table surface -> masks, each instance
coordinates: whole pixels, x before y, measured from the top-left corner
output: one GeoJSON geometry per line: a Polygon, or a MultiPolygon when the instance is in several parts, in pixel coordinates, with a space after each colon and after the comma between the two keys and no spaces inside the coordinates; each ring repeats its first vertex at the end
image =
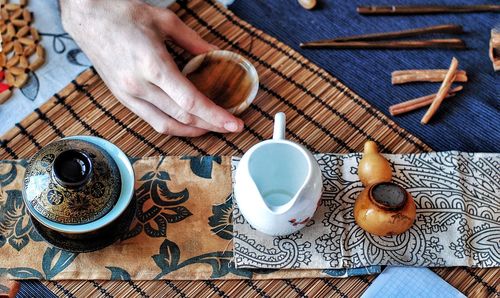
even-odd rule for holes
{"type": "MultiPolygon", "coordinates": [[[[429,145],[436,151],[455,150],[473,152],[500,152],[500,73],[495,73],[488,55],[488,47],[491,29],[495,26],[500,26],[499,14],[490,13],[474,14],[452,14],[409,16],[361,16],[356,13],[356,6],[376,3],[406,5],[423,3],[419,0],[391,1],[356,0],[348,1],[321,0],[317,10],[309,11],[301,8],[295,1],[236,1],[229,7],[236,15],[272,36],[282,41],[329,72],[370,103],[393,120],[429,145]],[[469,48],[463,51],[435,49],[431,50],[332,50],[302,49],[298,46],[300,42],[369,33],[392,31],[451,23],[462,25],[467,33],[459,37],[464,39],[469,48]],[[437,92],[440,83],[427,83],[392,86],[390,73],[395,70],[406,69],[448,68],[453,55],[460,61],[460,68],[467,71],[469,79],[461,93],[451,100],[446,100],[428,125],[419,124],[425,109],[392,118],[387,110],[390,105],[406,100],[437,92]]],[[[449,1],[440,1],[440,4],[477,4],[485,2],[480,0],[462,1],[449,1]]],[[[489,3],[499,3],[494,1],[485,1],[489,3]]]]}
{"type": "MultiPolygon", "coordinates": [[[[401,68],[422,68],[427,67],[446,68],[452,55],[456,55],[463,62],[462,67],[468,71],[471,81],[466,87],[467,91],[457,104],[446,106],[447,113],[438,114],[433,125],[422,127],[419,123],[422,112],[411,114],[394,120],[429,144],[436,150],[458,149],[464,151],[498,151],[500,139],[498,130],[494,129],[499,123],[499,104],[498,75],[491,72],[491,63],[480,55],[488,32],[482,28],[494,23],[494,16],[487,14],[480,17],[487,21],[474,23],[465,29],[471,32],[466,37],[474,45],[472,50],[459,53],[448,51],[320,51],[305,51],[298,48],[298,42],[334,36],[347,35],[367,32],[365,28],[375,31],[385,31],[394,29],[392,21],[398,24],[398,29],[450,22],[469,24],[475,16],[448,16],[449,19],[439,16],[437,21],[427,17],[412,18],[383,18],[388,23],[382,23],[380,18],[368,18],[365,25],[353,11],[356,1],[340,5],[332,1],[324,1],[321,10],[309,12],[300,8],[295,3],[255,1],[237,1],[230,8],[239,16],[288,44],[313,61],[326,69],[386,114],[387,106],[400,100],[434,92],[439,87],[434,84],[411,85],[398,87],[390,86],[390,71],[401,68]],[[482,112],[480,117],[472,117],[476,111],[482,112]],[[388,62],[397,61],[392,68],[388,62]],[[353,61],[364,61],[356,65],[353,61]],[[477,35],[473,32],[482,32],[477,35]]],[[[67,81],[59,84],[64,85],[86,67],[75,64],[71,74],[65,74],[67,81]]],[[[18,116],[8,124],[4,120],[0,125],[0,132],[6,130],[25,116],[18,116]]],[[[30,111],[48,98],[35,100],[25,111],[30,111]]],[[[56,41],[55,37],[47,35],[45,42],[47,47],[52,46],[52,41],[56,41]]],[[[73,44],[60,56],[66,59],[68,51],[77,47],[73,44]]],[[[3,120],[6,113],[0,106],[0,116],[3,120]]],[[[54,31],[60,35],[64,32],[54,31]]]]}
{"type": "MultiPolygon", "coordinates": [[[[437,92],[438,85],[429,83],[391,86],[390,72],[397,69],[418,68],[447,68],[453,55],[460,59],[460,68],[468,71],[469,81],[462,92],[450,102],[445,102],[430,124],[425,126],[419,123],[424,110],[390,118],[430,145],[435,151],[455,150],[475,152],[498,152],[500,145],[500,132],[497,128],[500,124],[500,82],[498,73],[493,72],[491,63],[487,55],[489,32],[495,25],[500,26],[500,21],[495,14],[471,14],[389,17],[364,17],[356,14],[355,9],[357,5],[372,3],[367,0],[357,0],[339,4],[330,0],[323,0],[315,11],[306,11],[293,1],[291,5],[282,1],[235,1],[229,8],[238,16],[284,42],[331,73],[388,116],[388,106],[401,101],[437,92]],[[403,50],[395,51],[373,50],[303,50],[298,46],[299,42],[339,36],[413,28],[446,23],[462,24],[468,33],[463,37],[469,46],[467,51],[435,50],[403,50]]],[[[61,26],[57,11],[57,0],[30,1],[28,8],[45,17],[35,17],[35,25],[43,36],[42,43],[48,52],[46,65],[36,72],[36,77],[22,90],[15,90],[12,98],[0,107],[0,136],[63,87],[90,64],[61,26]],[[11,112],[14,106],[17,113],[11,112]]],[[[168,5],[173,0],[147,0],[156,5],[168,5]]],[[[403,4],[419,3],[417,0],[405,0],[403,4]]],[[[458,1],[447,1],[454,4],[462,3],[458,1]]]]}

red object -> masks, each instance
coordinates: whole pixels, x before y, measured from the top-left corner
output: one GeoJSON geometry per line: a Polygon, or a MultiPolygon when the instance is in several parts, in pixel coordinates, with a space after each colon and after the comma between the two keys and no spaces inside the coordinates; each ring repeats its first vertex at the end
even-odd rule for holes
{"type": "Polygon", "coordinates": [[[0,81],[4,79],[5,76],[4,71],[0,71],[0,81]]]}
{"type": "Polygon", "coordinates": [[[304,224],[308,222],[310,218],[308,217],[302,221],[298,221],[294,218],[288,221],[294,226],[296,226],[300,224],[304,224]]]}
{"type": "Polygon", "coordinates": [[[1,93],[9,89],[10,87],[10,86],[4,83],[0,83],[0,93],[1,93]]]}
{"type": "Polygon", "coordinates": [[[310,218],[308,216],[307,218],[297,224],[304,224],[308,222],[310,218]]]}

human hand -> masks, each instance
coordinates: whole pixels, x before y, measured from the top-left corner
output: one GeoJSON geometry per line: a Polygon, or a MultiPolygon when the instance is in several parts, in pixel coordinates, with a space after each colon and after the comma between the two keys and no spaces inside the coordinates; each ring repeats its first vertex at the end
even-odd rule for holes
{"type": "Polygon", "coordinates": [[[178,136],[200,136],[208,131],[223,132],[237,132],[243,130],[243,122],[213,102],[197,90],[187,78],[182,75],[164,45],[165,39],[171,39],[178,45],[194,55],[216,49],[214,45],[209,44],[188,27],[171,10],[154,7],[137,0],[60,0],[62,21],[65,29],[74,39],[93,64],[95,68],[114,95],[128,108],[151,125],[157,132],[178,136]]]}

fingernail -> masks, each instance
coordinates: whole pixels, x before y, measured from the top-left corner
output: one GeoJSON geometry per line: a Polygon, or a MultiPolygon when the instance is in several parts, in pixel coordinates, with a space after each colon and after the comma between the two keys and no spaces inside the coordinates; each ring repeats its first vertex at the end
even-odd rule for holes
{"type": "Polygon", "coordinates": [[[231,132],[236,132],[238,129],[238,124],[235,122],[227,122],[224,124],[224,128],[227,130],[231,132]]]}

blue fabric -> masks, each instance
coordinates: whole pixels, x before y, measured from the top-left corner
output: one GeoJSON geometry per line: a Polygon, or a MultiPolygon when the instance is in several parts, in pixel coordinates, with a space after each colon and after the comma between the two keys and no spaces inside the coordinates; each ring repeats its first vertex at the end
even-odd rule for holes
{"type": "MultiPolygon", "coordinates": [[[[375,107],[437,151],[456,150],[474,152],[500,152],[500,74],[493,71],[492,64],[488,56],[488,48],[491,29],[496,25],[500,26],[500,14],[487,13],[477,14],[452,14],[409,16],[361,16],[356,13],[356,5],[381,4],[422,4],[421,0],[401,1],[358,0],[350,1],[317,0],[321,3],[317,9],[310,11],[301,8],[295,0],[258,0],[248,1],[240,0],[228,7],[239,17],[290,46],[321,67],[325,69],[375,107]],[[435,49],[431,50],[365,50],[299,49],[300,42],[351,35],[407,29],[449,23],[461,24],[467,32],[463,37],[469,49],[464,51],[435,49]],[[401,116],[391,117],[387,109],[390,105],[414,98],[434,93],[439,89],[439,83],[428,83],[408,84],[396,86],[391,85],[391,72],[400,69],[448,68],[453,55],[460,61],[459,67],[467,71],[470,81],[464,85],[464,90],[457,96],[444,102],[428,125],[421,125],[420,121],[426,109],[422,109],[401,116]]],[[[450,4],[499,3],[496,1],[471,0],[472,1],[439,1],[439,4],[450,4]]]]}
{"type": "Polygon", "coordinates": [[[19,283],[21,284],[20,289],[16,297],[19,298],[37,297],[38,298],[50,298],[57,297],[57,295],[56,295],[52,292],[39,281],[35,280],[26,280],[19,283]]]}

